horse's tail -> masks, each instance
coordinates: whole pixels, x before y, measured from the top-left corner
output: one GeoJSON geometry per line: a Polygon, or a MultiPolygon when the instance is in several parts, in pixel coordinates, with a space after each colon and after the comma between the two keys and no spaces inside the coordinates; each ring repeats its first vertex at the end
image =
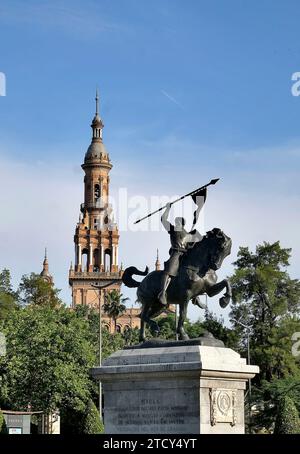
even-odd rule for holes
{"type": "Polygon", "coordinates": [[[122,280],[126,287],[133,288],[139,287],[140,283],[131,277],[134,275],[146,276],[149,272],[149,270],[148,265],[145,269],[145,271],[141,271],[136,268],[137,267],[132,266],[127,268],[126,268],[122,276],[122,280]]]}

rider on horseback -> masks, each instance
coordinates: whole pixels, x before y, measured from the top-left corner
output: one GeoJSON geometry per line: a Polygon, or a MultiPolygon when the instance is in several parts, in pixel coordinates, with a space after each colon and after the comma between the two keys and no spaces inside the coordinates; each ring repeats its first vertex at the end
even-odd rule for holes
{"type": "MultiPolygon", "coordinates": [[[[172,203],[168,203],[165,211],[161,218],[161,222],[170,235],[171,244],[170,257],[165,263],[162,279],[161,290],[158,296],[158,300],[163,306],[167,306],[166,292],[172,278],[177,276],[180,264],[181,257],[186,253],[189,248],[193,247],[196,242],[201,241],[202,235],[195,229],[193,229],[198,219],[201,208],[200,205],[194,215],[194,223],[191,231],[187,232],[184,227],[185,225],[185,219],[180,217],[175,217],[175,225],[173,225],[168,221],[168,217],[172,203]]],[[[207,307],[201,303],[200,298],[196,297],[191,301],[201,308],[207,307]]]]}

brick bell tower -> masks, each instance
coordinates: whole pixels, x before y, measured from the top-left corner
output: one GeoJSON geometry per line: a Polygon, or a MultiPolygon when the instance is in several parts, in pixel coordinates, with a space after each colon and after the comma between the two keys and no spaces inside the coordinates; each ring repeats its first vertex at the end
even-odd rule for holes
{"type": "MultiPolygon", "coordinates": [[[[98,307],[99,303],[99,292],[92,285],[105,286],[110,283],[109,289],[120,289],[122,272],[118,264],[118,248],[119,238],[118,227],[114,221],[111,207],[109,203],[109,186],[110,180],[109,173],[112,167],[108,153],[103,143],[102,134],[104,125],[99,114],[99,99],[97,91],[96,96],[96,112],[91,125],[92,131],[92,141],[86,153],[82,168],[85,174],[84,179],[84,202],[80,207],[79,221],[76,226],[74,239],[75,247],[75,266],[71,265],[69,272],[69,283],[72,289],[72,307],[80,304],[98,307]]],[[[107,287],[101,290],[101,305],[104,301],[105,292],[109,291],[107,287]]]]}

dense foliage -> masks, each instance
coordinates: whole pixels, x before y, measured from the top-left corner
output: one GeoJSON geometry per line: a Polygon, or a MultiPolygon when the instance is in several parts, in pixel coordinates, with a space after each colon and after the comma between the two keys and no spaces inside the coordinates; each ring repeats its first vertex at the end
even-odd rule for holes
{"type": "Polygon", "coordinates": [[[278,242],[272,244],[266,243],[257,246],[255,253],[251,253],[248,248],[240,248],[235,266],[235,272],[231,279],[233,290],[233,303],[230,315],[233,326],[241,340],[240,349],[245,351],[246,345],[246,329],[237,322],[241,321],[249,327],[251,340],[251,356],[253,364],[260,364],[260,373],[257,378],[260,382],[264,380],[270,381],[276,378],[282,378],[288,375],[297,373],[299,369],[299,361],[292,353],[292,336],[294,332],[300,331],[300,282],[295,279],[291,279],[287,271],[291,250],[282,248],[278,242]]]}
{"type": "Polygon", "coordinates": [[[288,396],[284,396],[281,400],[279,404],[274,433],[277,434],[296,434],[300,433],[300,421],[298,412],[296,407],[292,399],[288,396]]]}
{"type": "Polygon", "coordinates": [[[250,252],[248,248],[240,248],[235,266],[235,271],[231,279],[233,290],[233,302],[230,315],[233,328],[239,340],[237,348],[243,356],[246,356],[247,340],[247,332],[249,332],[251,359],[251,363],[259,365],[261,373],[255,377],[251,404],[254,408],[253,423],[257,430],[273,431],[278,408],[284,394],[288,393],[299,408],[299,390],[300,380],[299,355],[293,354],[294,333],[300,332],[300,284],[299,280],[291,278],[287,271],[291,254],[291,249],[281,248],[280,243],[276,242],[272,244],[266,243],[257,246],[255,252],[250,252]]]}
{"type": "Polygon", "coordinates": [[[103,424],[100,420],[99,415],[99,413],[93,401],[91,399],[86,406],[85,414],[83,420],[82,433],[85,434],[99,434],[104,432],[104,428],[103,424]]]}
{"type": "MultiPolygon", "coordinates": [[[[90,402],[98,400],[98,387],[90,376],[90,369],[98,364],[99,352],[99,315],[96,311],[80,306],[74,311],[64,306],[58,296],[59,291],[35,274],[23,277],[17,293],[12,291],[9,272],[5,269],[0,275],[0,294],[5,295],[0,301],[0,330],[6,337],[6,356],[0,356],[0,407],[15,410],[27,410],[29,404],[34,411],[49,412],[59,410],[64,424],[68,427],[68,421],[72,422],[74,434],[83,431],[84,420],[90,413],[95,416],[95,409],[90,402]],[[9,298],[12,304],[4,307],[5,297],[9,298]]],[[[114,351],[123,347],[126,341],[121,334],[112,335],[102,328],[102,353],[103,359],[114,351]]]]}
{"type": "Polygon", "coordinates": [[[13,291],[11,283],[11,278],[9,270],[5,269],[0,273],[0,322],[4,320],[13,310],[17,308],[17,304],[16,302],[17,298],[17,294],[13,291]]]}
{"type": "Polygon", "coordinates": [[[29,403],[34,411],[54,411],[58,408],[69,406],[79,410],[85,408],[85,403],[90,395],[91,384],[88,373],[89,368],[95,364],[95,353],[90,338],[88,323],[69,310],[64,307],[52,309],[47,306],[43,307],[29,306],[11,314],[2,330],[6,337],[7,355],[1,358],[1,401],[5,403],[6,407],[16,410],[26,410],[29,403]]]}
{"type": "Polygon", "coordinates": [[[128,300],[128,298],[124,298],[122,294],[118,291],[115,288],[111,291],[106,293],[105,296],[105,301],[103,305],[103,309],[106,314],[113,319],[114,323],[115,330],[116,332],[117,319],[126,311],[126,307],[124,303],[128,300]]]}

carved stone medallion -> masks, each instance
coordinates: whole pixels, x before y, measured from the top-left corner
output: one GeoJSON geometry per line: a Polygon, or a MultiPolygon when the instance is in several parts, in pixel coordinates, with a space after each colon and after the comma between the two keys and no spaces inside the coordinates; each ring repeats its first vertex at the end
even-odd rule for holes
{"type": "Polygon", "coordinates": [[[234,390],[211,388],[210,390],[211,423],[211,425],[215,425],[220,422],[225,423],[230,423],[233,427],[236,423],[236,393],[234,390]]]}

